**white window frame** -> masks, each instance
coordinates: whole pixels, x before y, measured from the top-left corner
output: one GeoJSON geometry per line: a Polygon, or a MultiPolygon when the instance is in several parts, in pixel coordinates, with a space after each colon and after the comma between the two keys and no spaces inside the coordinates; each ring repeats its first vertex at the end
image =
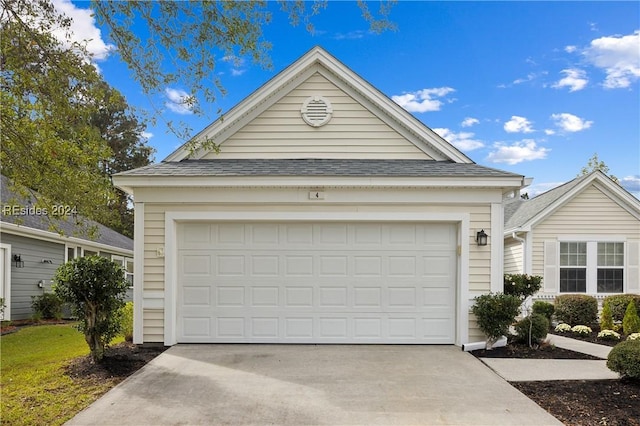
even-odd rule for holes
{"type": "MultiPolygon", "coordinates": [[[[627,267],[628,263],[627,244],[626,240],[622,238],[611,238],[603,239],[579,237],[564,237],[558,241],[558,259],[560,256],[560,247],[561,243],[569,243],[582,242],[586,243],[587,247],[586,274],[586,291],[580,294],[608,295],[613,294],[622,294],[626,292],[627,288],[628,276],[627,267]],[[597,286],[598,272],[599,267],[598,262],[598,243],[623,243],[623,254],[624,258],[622,267],[609,267],[603,266],[603,268],[618,268],[623,270],[623,287],[621,293],[610,293],[598,292],[597,286]]],[[[558,260],[557,279],[558,279],[558,294],[571,294],[575,292],[560,292],[560,270],[564,267],[572,267],[570,266],[561,266],[558,260]]]]}
{"type": "Polygon", "coordinates": [[[133,288],[134,279],[135,275],[135,264],[133,258],[129,257],[122,256],[116,255],[112,255],[111,260],[118,263],[123,268],[125,275],[125,279],[132,284],[128,288],[133,288]],[[129,262],[132,264],[134,272],[127,272],[127,263],[129,262]],[[132,279],[129,281],[129,277],[132,279]]]}

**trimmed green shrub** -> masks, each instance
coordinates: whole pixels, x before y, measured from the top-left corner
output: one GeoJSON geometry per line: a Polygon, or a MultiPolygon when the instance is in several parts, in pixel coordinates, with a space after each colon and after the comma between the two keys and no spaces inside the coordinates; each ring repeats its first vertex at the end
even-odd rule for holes
{"type": "Polygon", "coordinates": [[[58,320],[62,318],[62,309],[63,301],[56,295],[52,293],[44,293],[40,295],[31,297],[32,301],[31,306],[34,311],[33,318],[38,321],[42,319],[54,319],[58,320]]]}
{"type": "Polygon", "coordinates": [[[541,276],[537,276],[525,274],[505,274],[503,280],[504,290],[504,294],[513,295],[523,300],[539,291],[541,287],[542,278],[541,276]]]}
{"type": "Polygon", "coordinates": [[[630,301],[634,302],[638,313],[640,316],[640,295],[634,294],[623,294],[619,295],[613,295],[605,297],[603,304],[609,304],[614,322],[622,322],[627,308],[630,301]]]}
{"type": "Polygon", "coordinates": [[[560,295],[555,297],[555,316],[559,321],[574,325],[585,325],[590,326],[597,323],[598,313],[598,305],[595,297],[585,295],[573,294],[560,295]]]}
{"type": "Polygon", "coordinates": [[[554,313],[555,309],[554,305],[552,303],[541,301],[535,301],[532,306],[532,313],[542,315],[547,318],[550,323],[554,313]]]}
{"type": "Polygon", "coordinates": [[[603,307],[600,316],[600,326],[601,330],[614,330],[614,323],[610,305],[606,300],[603,303],[603,307]]]}
{"type": "Polygon", "coordinates": [[[133,302],[127,302],[120,310],[119,314],[120,318],[120,324],[121,334],[127,342],[133,342],[133,302]]]}
{"type": "Polygon", "coordinates": [[[502,336],[508,335],[509,327],[514,321],[519,312],[521,301],[518,297],[501,293],[490,293],[475,298],[475,303],[472,308],[472,312],[476,317],[479,329],[486,334],[490,341],[495,341],[502,336]]]}
{"type": "Polygon", "coordinates": [[[120,266],[108,259],[98,256],[88,256],[74,259],[62,265],[57,269],[54,279],[54,292],[66,302],[70,303],[73,313],[80,321],[78,327],[83,333],[94,361],[101,361],[104,356],[105,346],[120,333],[120,324],[118,312],[124,304],[123,300],[129,285],[120,266]]]}
{"type": "Polygon", "coordinates": [[[624,334],[628,335],[640,332],[640,318],[638,315],[634,302],[630,301],[623,319],[623,330],[624,334]]]}
{"type": "Polygon", "coordinates": [[[636,380],[640,380],[640,340],[627,340],[617,344],[610,352],[607,361],[607,367],[611,370],[619,373],[622,377],[631,378],[636,380]]]}
{"type": "Polygon", "coordinates": [[[544,340],[548,333],[550,322],[544,315],[534,313],[515,324],[516,337],[517,341],[528,343],[531,347],[534,343],[538,343],[543,340],[544,340]]]}

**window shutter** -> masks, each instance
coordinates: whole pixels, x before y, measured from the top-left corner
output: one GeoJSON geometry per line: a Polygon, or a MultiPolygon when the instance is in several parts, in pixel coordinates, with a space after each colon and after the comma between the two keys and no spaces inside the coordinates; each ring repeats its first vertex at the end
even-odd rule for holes
{"type": "Polygon", "coordinates": [[[627,266],[626,287],[625,291],[628,293],[640,293],[640,242],[636,241],[631,241],[627,243],[627,258],[626,262],[627,266]]]}
{"type": "Polygon", "coordinates": [[[558,280],[559,280],[558,257],[558,243],[555,241],[544,241],[544,269],[543,286],[544,292],[551,293],[558,293],[559,289],[558,280]]]}

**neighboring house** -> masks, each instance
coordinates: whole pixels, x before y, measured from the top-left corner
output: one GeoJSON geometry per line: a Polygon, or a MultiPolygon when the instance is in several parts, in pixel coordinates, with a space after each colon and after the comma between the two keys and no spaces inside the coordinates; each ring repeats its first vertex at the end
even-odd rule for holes
{"type": "Polygon", "coordinates": [[[315,47],[197,135],[196,140],[211,140],[220,146],[220,152],[201,150],[193,153],[184,145],[161,163],[114,175],[115,184],[135,196],[135,235],[134,342],[174,344],[182,342],[379,343],[416,343],[461,344],[484,339],[468,312],[475,295],[502,289],[503,195],[523,187],[523,176],[478,165],[320,47],[315,47]],[[482,229],[489,235],[487,245],[479,246],[475,239],[482,229]]]}
{"type": "Polygon", "coordinates": [[[525,273],[543,276],[543,287],[536,297],[549,300],[559,294],[572,293],[588,294],[601,298],[611,294],[628,293],[640,293],[640,201],[600,171],[594,171],[528,200],[514,199],[505,202],[504,253],[505,273],[525,273]]]}
{"type": "Polygon", "coordinates": [[[21,212],[21,207],[29,206],[29,202],[11,191],[9,179],[2,175],[1,184],[2,214],[0,224],[0,297],[4,297],[5,307],[3,319],[8,320],[26,319],[32,317],[31,298],[51,291],[51,281],[57,268],[63,263],[76,257],[98,254],[120,263],[126,271],[127,279],[133,282],[133,240],[93,221],[88,221],[88,226],[97,225],[97,238],[93,239],[86,236],[77,225],[73,217],[55,223],[65,234],[49,231],[49,221],[45,216],[30,212],[21,212]]]}

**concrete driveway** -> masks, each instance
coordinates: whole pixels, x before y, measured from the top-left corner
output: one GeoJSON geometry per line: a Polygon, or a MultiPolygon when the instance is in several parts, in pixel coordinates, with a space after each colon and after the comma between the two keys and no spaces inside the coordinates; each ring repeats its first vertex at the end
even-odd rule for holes
{"type": "Polygon", "coordinates": [[[471,355],[453,346],[285,345],[178,345],[170,348],[70,421],[68,425],[190,425],[194,424],[231,425],[262,424],[289,425],[371,425],[376,424],[413,425],[553,425],[562,424],[498,376],[471,355]]]}

